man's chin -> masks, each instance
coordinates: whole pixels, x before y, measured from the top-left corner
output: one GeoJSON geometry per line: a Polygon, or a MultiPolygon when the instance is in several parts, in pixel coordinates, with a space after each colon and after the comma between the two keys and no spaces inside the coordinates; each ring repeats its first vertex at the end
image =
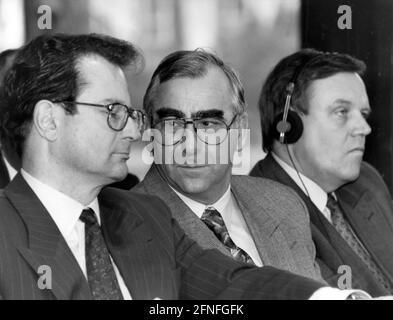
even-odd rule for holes
{"type": "Polygon", "coordinates": [[[127,177],[128,173],[128,167],[126,166],[119,166],[118,165],[117,170],[113,170],[110,176],[112,182],[118,182],[123,180],[127,177]]]}
{"type": "Polygon", "coordinates": [[[178,191],[183,194],[189,194],[189,195],[202,193],[206,191],[207,187],[202,181],[202,183],[198,183],[198,179],[188,179],[185,181],[180,182],[182,183],[176,183],[176,184],[172,186],[178,191]]]}
{"type": "Polygon", "coordinates": [[[360,167],[359,165],[359,169],[353,168],[352,167],[350,171],[349,169],[343,176],[343,180],[347,183],[349,183],[354,181],[359,178],[360,172],[360,167]]]}

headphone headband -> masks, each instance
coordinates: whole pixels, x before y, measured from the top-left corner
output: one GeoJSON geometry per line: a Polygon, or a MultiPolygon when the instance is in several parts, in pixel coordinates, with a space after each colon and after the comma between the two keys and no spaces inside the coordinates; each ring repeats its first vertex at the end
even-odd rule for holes
{"type": "Polygon", "coordinates": [[[285,102],[284,111],[274,119],[274,124],[279,135],[278,139],[282,144],[287,143],[295,143],[299,139],[301,135],[303,130],[303,126],[302,121],[300,117],[296,112],[292,111],[290,112],[291,101],[294,90],[299,77],[308,65],[309,65],[325,53],[318,53],[296,68],[292,78],[286,87],[286,98],[285,102]]]}

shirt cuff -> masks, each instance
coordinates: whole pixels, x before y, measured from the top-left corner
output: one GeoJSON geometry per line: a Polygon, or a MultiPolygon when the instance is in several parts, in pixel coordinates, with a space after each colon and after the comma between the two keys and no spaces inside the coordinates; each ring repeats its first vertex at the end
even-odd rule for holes
{"type": "Polygon", "coordinates": [[[328,287],[323,287],[314,292],[308,300],[347,300],[350,296],[351,294],[356,293],[356,294],[364,299],[373,299],[370,295],[365,292],[361,290],[341,290],[336,288],[328,287]]]}

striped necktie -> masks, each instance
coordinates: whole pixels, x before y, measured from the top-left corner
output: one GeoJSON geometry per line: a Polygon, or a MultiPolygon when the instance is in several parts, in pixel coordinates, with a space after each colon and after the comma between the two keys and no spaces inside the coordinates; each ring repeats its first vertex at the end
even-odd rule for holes
{"type": "Polygon", "coordinates": [[[385,288],[390,292],[392,292],[392,289],[390,283],[375,263],[370,255],[358,239],[350,225],[345,218],[337,200],[332,194],[328,194],[328,199],[326,207],[328,208],[331,214],[331,219],[333,225],[337,231],[357,255],[365,264],[370,271],[379,282],[385,288]]]}
{"type": "Polygon", "coordinates": [[[254,265],[254,263],[250,256],[242,249],[237,246],[236,245],[231,238],[220,213],[213,207],[209,207],[205,209],[201,219],[207,226],[226,247],[230,252],[234,258],[236,260],[240,262],[247,263],[254,265]]]}

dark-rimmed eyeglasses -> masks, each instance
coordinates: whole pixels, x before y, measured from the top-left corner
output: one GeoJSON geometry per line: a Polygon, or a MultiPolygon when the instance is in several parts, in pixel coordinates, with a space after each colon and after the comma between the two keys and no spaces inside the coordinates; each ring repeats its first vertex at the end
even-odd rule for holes
{"type": "Polygon", "coordinates": [[[188,124],[192,124],[195,132],[199,140],[209,145],[219,145],[226,139],[229,130],[237,117],[236,114],[228,125],[223,119],[217,118],[185,118],[169,117],[163,118],[156,122],[152,127],[160,131],[160,137],[155,137],[162,146],[172,146],[184,140],[185,130],[188,124]]]}
{"type": "Polygon", "coordinates": [[[107,123],[110,128],[115,131],[122,131],[126,127],[127,123],[129,117],[134,120],[138,128],[141,132],[145,128],[146,122],[146,117],[143,111],[134,109],[123,104],[119,103],[113,103],[104,105],[100,104],[89,103],[76,101],[57,101],[54,103],[73,104],[87,106],[97,107],[101,107],[106,109],[108,113],[107,119],[107,123]]]}

